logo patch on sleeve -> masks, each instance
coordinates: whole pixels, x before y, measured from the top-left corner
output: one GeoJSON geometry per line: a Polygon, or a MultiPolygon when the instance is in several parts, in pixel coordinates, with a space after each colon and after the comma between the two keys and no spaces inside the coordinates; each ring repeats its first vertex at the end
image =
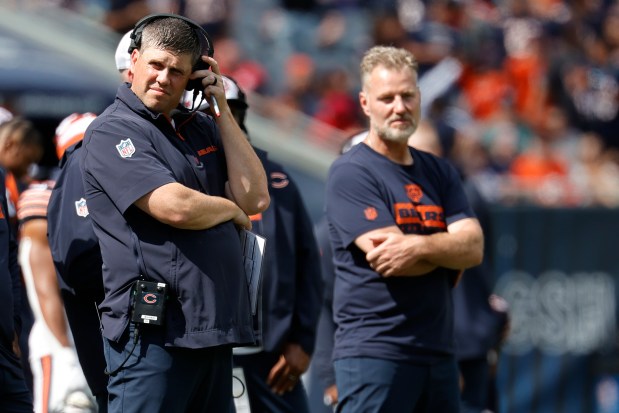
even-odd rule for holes
{"type": "Polygon", "coordinates": [[[270,174],[271,182],[271,186],[274,188],[279,189],[284,188],[289,185],[289,181],[287,175],[281,172],[273,172],[270,174]]]}
{"type": "Polygon", "coordinates": [[[82,198],[77,201],[75,201],[75,206],[77,215],[81,217],[87,217],[89,214],[88,208],[86,202],[87,201],[83,198],[82,198]]]}
{"type": "Polygon", "coordinates": [[[367,207],[364,211],[365,218],[370,221],[374,221],[378,216],[378,212],[377,212],[376,208],[372,207],[367,207]]]}
{"type": "Polygon", "coordinates": [[[125,140],[121,140],[119,144],[116,147],[118,151],[122,158],[130,158],[135,152],[135,147],[132,142],[130,138],[129,138],[125,140]]]}

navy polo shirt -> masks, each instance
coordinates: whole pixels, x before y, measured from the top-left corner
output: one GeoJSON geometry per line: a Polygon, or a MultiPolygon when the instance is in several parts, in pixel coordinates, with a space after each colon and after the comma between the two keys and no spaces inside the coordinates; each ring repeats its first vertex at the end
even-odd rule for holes
{"type": "Polygon", "coordinates": [[[281,352],[286,342],[298,343],[308,355],[312,355],[314,348],[316,329],[322,301],[320,257],[310,217],[307,212],[297,185],[281,165],[269,159],[267,153],[259,149],[255,149],[267,174],[269,183],[270,207],[262,213],[251,217],[254,231],[266,237],[267,241],[266,256],[263,268],[262,302],[263,308],[262,319],[263,349],[268,352],[281,352]]]}
{"type": "Polygon", "coordinates": [[[127,327],[130,316],[130,287],[141,274],[147,279],[168,284],[170,293],[165,316],[165,345],[198,348],[227,344],[252,344],[254,337],[238,232],[232,220],[202,231],[179,229],[159,222],[133,205],[136,200],[163,185],[175,182],[210,195],[223,197],[227,171],[223,148],[217,127],[211,118],[199,113],[191,114],[181,108],[174,119],[176,130],[166,116],[150,112],[129,88],[128,83],[119,87],[115,101],[89,127],[85,135],[81,163],[89,212],[101,247],[105,298],[101,304],[103,333],[106,338],[117,342],[127,327]]]}
{"type": "Polygon", "coordinates": [[[426,235],[446,231],[450,223],[473,215],[462,188],[459,176],[453,167],[444,160],[411,148],[414,165],[407,166],[396,164],[364,144],[359,144],[336,160],[330,169],[326,191],[326,209],[336,274],[333,303],[334,317],[337,325],[333,358],[364,357],[413,362],[432,362],[453,352],[453,308],[451,291],[456,271],[440,267],[425,276],[407,277],[383,277],[370,268],[363,252],[354,243],[355,239],[369,231],[396,225],[406,234],[426,235]]]}

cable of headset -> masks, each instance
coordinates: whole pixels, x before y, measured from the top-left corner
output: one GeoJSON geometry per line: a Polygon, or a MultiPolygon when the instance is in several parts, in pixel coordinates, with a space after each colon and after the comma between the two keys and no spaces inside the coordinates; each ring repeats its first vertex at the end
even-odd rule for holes
{"type": "Polygon", "coordinates": [[[138,340],[140,336],[140,326],[138,323],[134,323],[135,329],[134,327],[133,345],[129,353],[126,357],[118,367],[112,371],[108,371],[107,368],[104,371],[105,374],[109,376],[114,376],[122,369],[133,353],[137,345],[138,340]]]}

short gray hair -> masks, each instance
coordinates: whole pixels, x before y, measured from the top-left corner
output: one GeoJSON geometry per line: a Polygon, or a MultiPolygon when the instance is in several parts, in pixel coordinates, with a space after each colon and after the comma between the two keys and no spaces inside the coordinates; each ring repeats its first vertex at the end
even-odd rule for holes
{"type": "Polygon", "coordinates": [[[364,85],[371,72],[377,67],[381,66],[390,69],[395,69],[410,68],[416,75],[418,68],[418,64],[416,59],[412,53],[405,49],[391,46],[375,46],[366,51],[360,64],[361,83],[364,85]]]}
{"type": "Polygon", "coordinates": [[[140,47],[140,52],[147,48],[154,48],[168,51],[176,55],[190,54],[192,58],[192,65],[196,64],[200,58],[201,54],[201,44],[196,31],[190,24],[181,19],[172,17],[167,17],[154,20],[144,27],[140,47]]]}

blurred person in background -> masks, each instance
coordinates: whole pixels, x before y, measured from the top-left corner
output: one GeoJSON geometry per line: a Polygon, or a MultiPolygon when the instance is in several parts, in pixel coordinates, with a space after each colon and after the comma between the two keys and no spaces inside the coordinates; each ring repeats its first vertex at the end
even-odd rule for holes
{"type": "Polygon", "coordinates": [[[321,264],[323,279],[323,304],[321,308],[316,337],[316,346],[309,373],[309,396],[312,413],[332,412],[338,402],[338,394],[333,365],[332,361],[333,341],[336,328],[333,318],[333,289],[335,274],[333,263],[333,256],[329,239],[327,219],[323,217],[316,225],[315,232],[321,255],[321,264]]]}
{"type": "Polygon", "coordinates": [[[229,24],[230,16],[235,2],[228,0],[177,0],[179,5],[178,14],[190,17],[210,34],[214,41],[228,34],[229,30],[229,24]]]}
{"type": "Polygon", "coordinates": [[[362,109],[370,121],[370,130],[364,141],[337,159],[330,168],[326,192],[326,210],[336,272],[334,291],[334,315],[337,326],[333,356],[339,400],[337,412],[459,411],[458,369],[454,353],[452,289],[464,269],[479,265],[483,256],[483,235],[480,225],[469,206],[457,172],[447,161],[408,146],[408,139],[419,125],[421,96],[417,84],[417,66],[414,56],[405,50],[391,47],[374,47],[366,52],[361,64],[362,88],[359,97],[362,109]]]}
{"type": "Polygon", "coordinates": [[[13,114],[8,110],[5,108],[0,106],[0,125],[12,119],[13,118],[13,114]]]}
{"type": "Polygon", "coordinates": [[[285,66],[283,91],[278,98],[278,101],[287,108],[296,110],[309,116],[315,113],[317,108],[319,97],[316,88],[316,64],[310,55],[302,53],[296,53],[291,55],[286,59],[285,66]]]}
{"type": "MultiPolygon", "coordinates": [[[[320,259],[323,279],[323,300],[317,330],[315,351],[308,378],[310,391],[309,395],[312,412],[317,413],[333,411],[338,402],[338,394],[332,360],[334,337],[336,327],[333,316],[333,290],[335,274],[332,249],[330,244],[328,222],[324,214],[315,227],[315,233],[321,255],[320,259]]],[[[341,155],[366,138],[368,132],[365,130],[346,139],[340,150],[341,155]]]]}
{"type": "Polygon", "coordinates": [[[124,33],[129,30],[132,29],[136,22],[147,15],[151,13],[151,7],[148,0],[110,0],[107,4],[103,21],[104,24],[114,31],[120,33],[124,33]]]}
{"type": "MultiPolygon", "coordinates": [[[[18,233],[18,222],[16,210],[20,193],[26,188],[31,180],[28,172],[30,168],[42,159],[44,152],[43,139],[38,129],[30,120],[17,116],[5,122],[0,125],[0,167],[4,168],[5,174],[6,199],[8,208],[7,213],[7,218],[17,239],[18,233]]],[[[32,392],[33,380],[29,362],[28,363],[29,353],[28,339],[33,322],[33,314],[29,306],[25,288],[20,288],[22,302],[20,318],[22,322],[19,343],[22,355],[21,361],[27,384],[32,392]]]]}
{"type": "Polygon", "coordinates": [[[568,159],[560,149],[560,145],[571,145],[567,141],[572,137],[567,134],[567,117],[561,107],[548,105],[539,109],[536,121],[531,123],[532,127],[532,139],[528,146],[513,159],[510,165],[508,175],[516,187],[522,198],[530,202],[546,206],[572,206],[579,202],[571,183],[568,179],[569,164],[568,159]]]}
{"type": "Polygon", "coordinates": [[[8,220],[8,211],[5,184],[4,168],[0,165],[0,282],[2,286],[0,290],[0,411],[8,413],[29,413],[33,411],[32,395],[24,377],[24,372],[20,362],[21,354],[18,339],[21,329],[22,283],[18,263],[18,249],[12,228],[8,220]]]}
{"type": "Polygon", "coordinates": [[[238,41],[230,35],[214,39],[215,48],[218,52],[218,57],[221,61],[220,66],[222,73],[226,73],[233,77],[242,88],[248,92],[258,92],[263,90],[268,78],[268,74],[263,64],[256,60],[250,59],[243,51],[238,41]]]}
{"type": "Polygon", "coordinates": [[[129,49],[131,38],[130,38],[132,30],[130,30],[123,35],[118,44],[115,53],[115,61],[116,67],[118,71],[122,82],[131,82],[130,67],[131,66],[130,55],[128,51],[129,49]]]}
{"type": "MultiPolygon", "coordinates": [[[[492,263],[488,251],[484,251],[484,260],[480,265],[466,269],[459,282],[452,290],[455,314],[454,322],[455,352],[459,366],[462,406],[461,413],[479,413],[483,411],[495,410],[493,403],[496,399],[493,375],[498,350],[508,331],[508,321],[505,300],[493,294],[495,280],[492,273],[492,263]]],[[[417,150],[424,151],[442,158],[448,150],[444,147],[432,122],[422,120],[416,131],[408,140],[408,144],[417,150]]],[[[463,176],[463,186],[469,203],[480,223],[485,234],[489,234],[490,226],[489,205],[481,195],[473,182],[463,176]]]]}
{"type": "Polygon", "coordinates": [[[44,150],[42,137],[40,133],[32,122],[22,117],[14,117],[0,125],[0,166],[6,170],[6,188],[10,195],[7,200],[9,208],[9,219],[13,221],[13,225],[16,225],[16,206],[19,195],[27,186],[30,180],[28,172],[30,166],[39,162],[43,156],[44,150]]]}
{"type": "MultiPolygon", "coordinates": [[[[254,147],[267,173],[271,203],[268,209],[260,214],[250,216],[253,226],[253,231],[267,238],[266,256],[263,271],[261,317],[262,339],[259,346],[235,348],[234,353],[234,363],[243,369],[252,413],[309,413],[307,397],[301,377],[308,368],[314,350],[316,330],[322,299],[322,286],[319,253],[311,221],[298,189],[292,178],[281,165],[269,159],[267,152],[254,147]]],[[[242,130],[249,136],[245,123],[248,106],[246,96],[234,79],[222,75],[226,97],[232,113],[242,130]]],[[[198,108],[212,115],[208,103],[198,108]]]]}
{"type": "Polygon", "coordinates": [[[79,362],[89,388],[97,401],[99,413],[107,412],[107,377],[104,373],[105,363],[97,306],[102,300],[104,295],[101,271],[102,264],[98,242],[94,233],[85,202],[81,171],[79,169],[79,154],[85,130],[96,117],[94,113],[74,113],[65,118],[57,128],[55,138],[60,170],[46,205],[47,219],[47,238],[67,319],[72,333],[72,338],[79,362]]]}
{"type": "MultiPolygon", "coordinates": [[[[363,121],[356,101],[352,96],[349,91],[351,81],[350,76],[346,71],[341,68],[332,68],[324,71],[319,77],[321,82],[317,85],[320,98],[317,103],[315,112],[313,114],[314,119],[341,131],[346,135],[359,132],[363,127],[363,121]]],[[[321,134],[319,128],[315,132],[310,130],[309,137],[319,143],[329,138],[329,135],[325,136],[321,134]]],[[[335,143],[339,148],[342,144],[341,141],[335,143]]]]}
{"type": "MultiPolygon", "coordinates": [[[[67,320],[47,237],[47,207],[50,195],[55,182],[55,170],[45,178],[32,182],[19,198],[17,212],[19,223],[19,261],[25,282],[29,303],[34,315],[34,322],[28,339],[30,364],[33,375],[34,405],[36,412],[59,411],[96,412],[96,404],[90,391],[78,360],[67,320]]],[[[58,150],[63,152],[64,148],[59,145],[58,150]]]]}
{"type": "Polygon", "coordinates": [[[582,206],[601,206],[609,208],[619,208],[619,188],[616,183],[619,182],[619,154],[606,149],[603,139],[599,135],[590,132],[582,134],[579,138],[574,161],[570,162],[569,169],[570,180],[574,186],[576,194],[582,206]]]}

